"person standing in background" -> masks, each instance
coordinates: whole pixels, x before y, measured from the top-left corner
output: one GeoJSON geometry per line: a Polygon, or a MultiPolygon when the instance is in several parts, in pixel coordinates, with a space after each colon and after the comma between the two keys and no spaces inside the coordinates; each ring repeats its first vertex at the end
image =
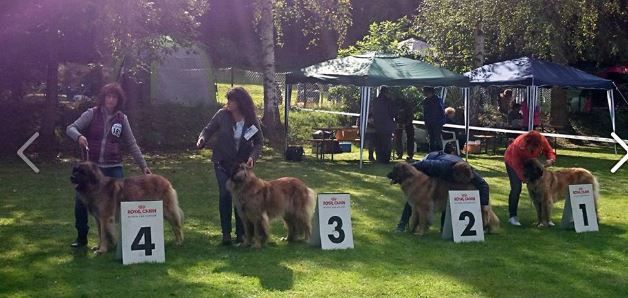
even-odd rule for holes
{"type": "Polygon", "coordinates": [[[425,124],[429,140],[429,148],[430,152],[443,150],[442,141],[442,128],[445,122],[444,108],[442,99],[435,95],[434,87],[423,87],[422,91],[425,96],[423,103],[422,102],[425,124]]]}
{"type": "Polygon", "coordinates": [[[381,87],[380,92],[376,99],[374,101],[372,106],[373,112],[373,117],[375,129],[375,149],[377,162],[382,163],[389,163],[392,147],[392,135],[395,129],[395,122],[396,112],[394,107],[390,90],[386,87],[381,87]]]}

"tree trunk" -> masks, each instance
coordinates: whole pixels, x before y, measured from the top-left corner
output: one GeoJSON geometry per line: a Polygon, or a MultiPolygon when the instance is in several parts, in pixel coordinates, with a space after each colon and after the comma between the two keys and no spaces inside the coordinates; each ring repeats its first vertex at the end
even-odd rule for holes
{"type": "Polygon", "coordinates": [[[270,142],[271,146],[276,149],[282,149],[284,144],[283,127],[280,122],[278,105],[279,101],[278,91],[279,91],[278,85],[275,79],[275,62],[274,39],[273,14],[272,10],[273,0],[261,0],[261,16],[259,25],[260,27],[262,51],[264,94],[264,110],[262,122],[264,133],[270,142]]]}
{"type": "MultiPolygon", "coordinates": [[[[568,125],[568,118],[569,118],[567,106],[567,93],[563,88],[557,87],[553,87],[551,91],[550,125],[561,127],[568,125]]],[[[566,50],[565,39],[561,36],[562,34],[560,30],[555,30],[554,36],[550,39],[551,45],[551,58],[553,62],[564,65],[568,65],[568,60],[566,50]]],[[[553,23],[555,28],[561,28],[562,24],[559,23],[560,18],[555,8],[548,6],[551,8],[546,10],[549,15],[549,20],[553,23]]]]}
{"type": "Polygon", "coordinates": [[[474,61],[475,67],[480,67],[484,65],[485,59],[485,35],[482,26],[482,22],[477,22],[474,32],[474,61]]]}
{"type": "Polygon", "coordinates": [[[45,107],[40,128],[41,141],[38,150],[41,153],[46,155],[55,155],[57,147],[54,136],[54,131],[57,119],[58,93],[58,69],[59,63],[54,50],[55,46],[50,46],[51,51],[48,58],[46,74],[46,96],[45,107]]]}

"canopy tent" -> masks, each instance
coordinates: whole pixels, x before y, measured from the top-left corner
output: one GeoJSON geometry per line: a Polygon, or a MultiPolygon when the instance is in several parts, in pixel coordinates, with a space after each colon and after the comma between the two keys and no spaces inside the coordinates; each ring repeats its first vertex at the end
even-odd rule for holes
{"type": "MultiPolygon", "coordinates": [[[[521,57],[521,58],[499,62],[482,66],[464,74],[470,78],[471,85],[476,86],[523,86],[527,87],[527,101],[529,111],[533,111],[538,102],[539,88],[548,87],[566,87],[586,89],[602,89],[607,90],[607,98],[612,126],[613,132],[615,132],[615,121],[614,98],[612,90],[614,86],[613,82],[587,73],[572,67],[527,57],[521,57]]],[[[528,113],[528,130],[532,130],[533,126],[533,117],[534,113],[528,113]]],[[[468,121],[465,125],[468,131],[468,121]]],[[[469,112],[465,110],[465,115],[469,112]]]]}
{"type": "Polygon", "coordinates": [[[285,107],[285,125],[286,137],[288,132],[288,118],[291,90],[291,84],[300,83],[317,83],[341,85],[352,85],[359,86],[361,90],[360,127],[360,167],[362,167],[362,156],[364,144],[364,134],[366,130],[370,99],[371,87],[384,86],[410,86],[414,85],[438,87],[447,86],[459,86],[464,87],[469,86],[469,79],[464,76],[436,66],[420,61],[388,54],[369,53],[360,55],[356,55],[329,60],[286,74],[285,107]]]}

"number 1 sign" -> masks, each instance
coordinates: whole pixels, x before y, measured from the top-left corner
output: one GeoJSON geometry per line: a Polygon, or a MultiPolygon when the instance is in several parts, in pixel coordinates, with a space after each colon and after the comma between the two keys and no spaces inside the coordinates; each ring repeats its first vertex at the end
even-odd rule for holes
{"type": "Polygon", "coordinates": [[[312,238],[309,244],[316,245],[321,245],[321,249],[339,249],[354,248],[353,241],[350,205],[350,198],[349,194],[343,193],[320,193],[318,197],[317,211],[313,220],[313,225],[312,238]]]}
{"type": "Polygon", "coordinates": [[[569,193],[565,203],[562,220],[561,227],[570,229],[574,227],[576,232],[599,231],[595,204],[593,196],[592,184],[582,184],[580,185],[569,185],[569,193]]]}
{"type": "Polygon", "coordinates": [[[121,202],[121,237],[122,259],[124,265],[137,263],[150,262],[165,262],[164,238],[163,225],[163,206],[162,201],[139,201],[135,202],[121,202]]]}
{"type": "Polygon", "coordinates": [[[449,199],[447,203],[446,215],[442,234],[442,238],[448,240],[453,238],[453,241],[457,243],[461,242],[480,241],[484,241],[484,233],[482,225],[482,218],[479,195],[479,191],[474,190],[472,191],[449,191],[449,199]]]}

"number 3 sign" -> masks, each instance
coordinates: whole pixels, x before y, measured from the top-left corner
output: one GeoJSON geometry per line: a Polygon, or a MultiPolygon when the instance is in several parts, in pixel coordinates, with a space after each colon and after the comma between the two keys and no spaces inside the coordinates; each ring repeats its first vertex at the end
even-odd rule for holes
{"type": "Polygon", "coordinates": [[[480,205],[479,193],[476,189],[472,191],[449,191],[449,198],[446,209],[446,215],[442,234],[442,238],[448,240],[453,238],[453,241],[457,243],[461,242],[480,241],[484,241],[484,233],[482,225],[482,217],[480,205]]]}
{"type": "Polygon", "coordinates": [[[354,248],[353,241],[350,206],[350,198],[349,194],[343,193],[322,193],[318,195],[318,203],[316,213],[313,219],[313,225],[312,238],[309,243],[316,246],[321,245],[321,249],[339,249],[354,248]]]}
{"type": "Polygon", "coordinates": [[[164,238],[163,227],[163,206],[162,201],[143,201],[139,202],[121,202],[121,239],[122,255],[123,265],[147,262],[165,262],[164,238]]]}

